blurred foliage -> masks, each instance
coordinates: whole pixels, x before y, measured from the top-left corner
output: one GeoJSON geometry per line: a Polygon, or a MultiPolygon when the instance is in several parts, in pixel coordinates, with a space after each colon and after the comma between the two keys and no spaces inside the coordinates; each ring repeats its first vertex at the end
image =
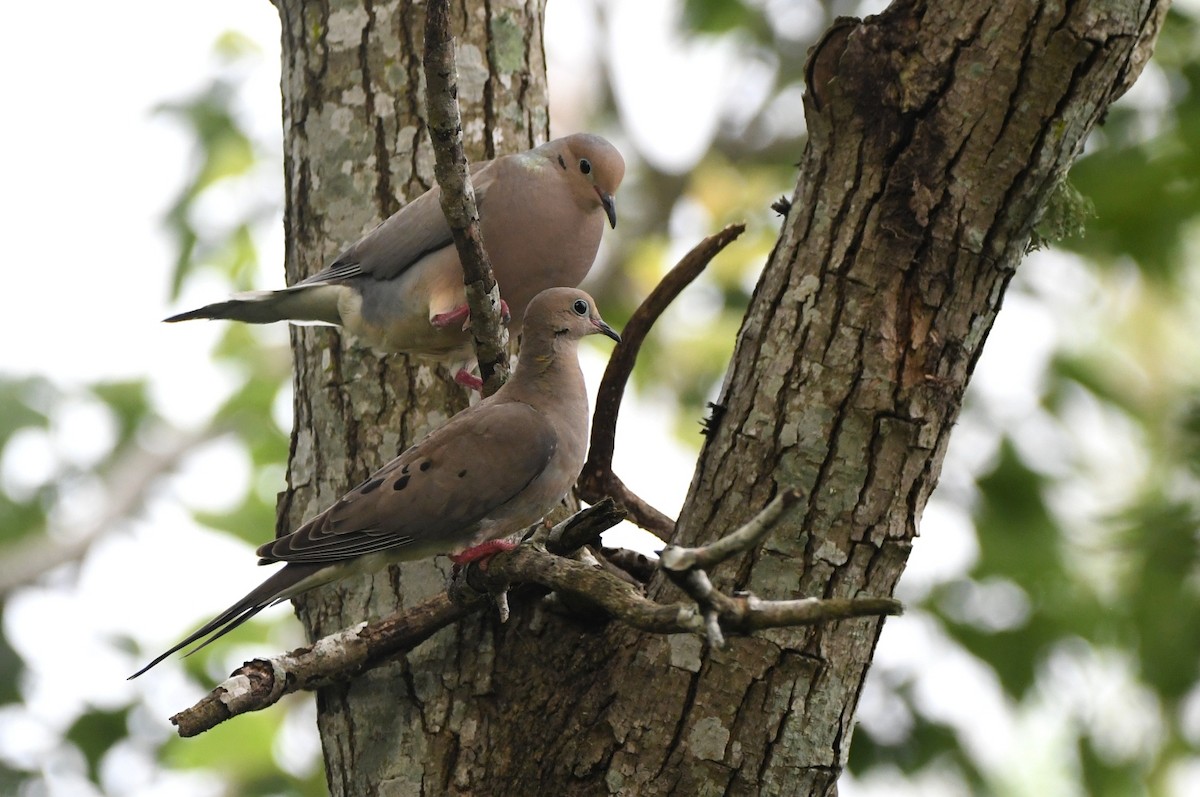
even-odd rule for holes
{"type": "MultiPolygon", "coordinates": [[[[193,511],[196,521],[258,545],[275,524],[274,490],[281,489],[288,448],[287,434],[272,421],[273,410],[290,377],[290,356],[281,348],[263,346],[258,330],[228,324],[213,353],[214,361],[235,379],[233,387],[212,413],[206,430],[176,430],[160,409],[146,380],[63,387],[40,377],[11,378],[0,373],[0,458],[4,477],[0,484],[0,573],[15,577],[14,569],[48,562],[49,572],[20,572],[17,584],[61,579],[61,570],[80,570],[92,542],[116,528],[99,527],[75,549],[66,548],[59,518],[64,491],[77,482],[99,486],[91,514],[104,516],[107,496],[133,489],[140,509],[170,484],[175,469],[184,466],[190,449],[183,445],[165,469],[146,471],[128,466],[153,461],[178,440],[204,441],[222,435],[239,441],[256,473],[271,474],[272,490],[247,489],[233,507],[220,511],[193,511]],[[93,461],[77,462],[56,423],[67,409],[83,405],[96,410],[112,431],[106,450],[93,461]],[[28,469],[31,460],[45,467],[28,469]]],[[[64,783],[90,781],[100,794],[110,787],[127,793],[104,774],[134,750],[150,767],[159,756],[178,771],[201,770],[223,782],[224,793],[243,795],[317,795],[326,792],[320,765],[312,760],[308,774],[283,773],[273,751],[286,711],[256,713],[237,728],[185,743],[133,718],[145,696],[138,693],[134,703],[112,706],[107,698],[72,706],[56,749],[0,762],[0,794],[63,793],[64,783]]],[[[170,297],[200,269],[223,276],[234,288],[249,288],[260,277],[253,231],[277,220],[278,205],[249,203],[234,220],[208,218],[203,205],[222,192],[243,191],[263,164],[265,146],[250,139],[236,105],[249,60],[257,57],[255,47],[241,35],[227,34],[216,45],[217,66],[209,83],[193,96],[158,107],[158,115],[174,120],[194,138],[192,170],[163,219],[177,246],[170,297]]],[[[0,629],[0,719],[37,726],[43,723],[23,706],[32,683],[20,654],[0,629]]],[[[184,660],[186,671],[203,684],[223,665],[212,648],[184,660]]],[[[267,623],[249,623],[229,638],[234,642],[265,642],[267,623]]],[[[157,650],[138,650],[129,659],[131,669],[157,650]]],[[[184,566],[164,545],[164,566],[184,566]]]]}
{"type": "MultiPolygon", "coordinates": [[[[199,197],[220,183],[248,175],[261,159],[263,150],[252,140],[238,120],[233,106],[239,87],[237,71],[230,70],[221,72],[196,95],[159,106],[158,113],[175,119],[196,136],[193,172],[166,213],[166,225],[177,241],[178,254],[172,273],[170,298],[177,299],[183,283],[196,264],[209,264],[230,278],[240,291],[251,288],[258,264],[251,231],[254,226],[274,217],[276,207],[265,205],[239,219],[231,229],[220,235],[205,234],[197,228],[194,213],[199,197]]],[[[257,52],[254,43],[235,32],[228,32],[215,45],[216,54],[229,66],[257,52]]]]}
{"type": "MultiPolygon", "coordinates": [[[[1064,201],[1044,220],[1041,235],[1092,264],[1067,287],[1039,284],[1033,259],[1022,268],[1012,290],[1061,321],[1055,350],[1039,377],[1041,394],[1031,417],[1017,422],[999,414],[974,386],[954,439],[976,441],[989,455],[949,457],[942,481],[968,486],[936,497],[970,512],[972,556],[963,567],[918,586],[906,618],[888,623],[879,649],[889,646],[889,630],[906,621],[929,622],[949,649],[987,674],[976,690],[993,698],[1011,730],[982,745],[974,715],[949,716],[929,703],[928,692],[966,688],[948,682],[922,686],[929,660],[908,671],[881,655],[869,678],[891,712],[865,718],[850,750],[851,787],[886,782],[885,794],[918,794],[933,782],[952,794],[1179,794],[1173,777],[1200,762],[1200,559],[1197,543],[1200,495],[1200,271],[1196,256],[1200,201],[1200,31],[1194,14],[1173,10],[1150,68],[1130,97],[1114,108],[1063,186],[1064,201]],[[1054,303],[1071,291],[1096,300],[1064,309],[1054,303]]],[[[606,239],[612,262],[596,289],[607,315],[618,327],[662,274],[699,239],[731,221],[747,221],[747,233],[719,256],[647,340],[634,378],[638,389],[676,407],[679,438],[698,449],[705,401],[714,397],[757,275],[779,232],[771,201],[792,192],[805,131],[778,122],[771,105],[799,85],[806,48],[836,15],[861,13],[860,3],[771,0],[685,0],[684,20],[695,37],[731,37],[746,56],[769,65],[770,90],[757,106],[722,119],[707,155],[686,176],[659,173],[631,152],[620,228],[606,239]]],[[[0,546],[53,542],[62,485],[85,479],[113,479],[120,461],[156,446],[169,426],[143,381],[65,388],[41,379],[0,377],[0,546]],[[93,462],[74,462],[56,447],[55,420],[68,405],[100,406],[114,429],[108,450],[93,462]],[[45,469],[15,475],[9,460],[33,452],[49,461],[45,469]]],[[[252,205],[231,223],[207,224],[199,207],[260,168],[265,147],[248,135],[235,107],[245,40],[229,35],[218,46],[223,59],[208,87],[161,110],[195,136],[194,168],[165,217],[178,248],[171,295],[200,271],[219,275],[240,291],[260,281],[254,234],[277,208],[252,205]]],[[[145,728],[148,694],[138,693],[126,705],[100,701],[75,706],[60,735],[73,767],[102,793],[105,767],[132,743],[139,756],[219,779],[226,794],[323,794],[320,768],[285,775],[276,752],[287,711],[260,712],[198,739],[182,741],[145,728]]],[[[213,356],[237,381],[211,418],[212,430],[235,436],[264,485],[282,485],[287,436],[269,420],[289,371],[286,353],[262,346],[253,328],[226,324],[213,356]]],[[[201,523],[256,543],[275,523],[272,489],[247,489],[231,509],[193,513],[201,523]]],[[[32,680],[0,624],[0,719],[23,715],[32,680]]],[[[0,758],[0,794],[35,788],[63,758],[0,758]]],[[[186,675],[207,683],[223,662],[212,648],[181,662],[186,675]]],[[[251,622],[230,636],[230,645],[265,641],[271,624],[251,622]]]]}

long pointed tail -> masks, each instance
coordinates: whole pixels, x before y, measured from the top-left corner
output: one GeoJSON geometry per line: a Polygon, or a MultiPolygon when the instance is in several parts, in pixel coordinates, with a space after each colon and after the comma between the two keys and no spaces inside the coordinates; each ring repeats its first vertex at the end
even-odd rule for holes
{"type": "Polygon", "coordinates": [[[338,310],[338,302],[340,293],[351,289],[343,285],[319,284],[299,285],[276,291],[255,291],[237,294],[228,300],[207,305],[203,307],[171,316],[163,320],[170,323],[198,319],[225,319],[257,324],[290,321],[338,325],[342,323],[338,310]]]}
{"type": "Polygon", "coordinates": [[[296,588],[323,569],[325,565],[302,565],[290,564],[274,574],[236,603],[178,643],[151,661],[127,679],[131,680],[143,674],[176,652],[207,636],[209,636],[186,655],[191,655],[239,626],[268,606],[304,590],[296,588]]]}

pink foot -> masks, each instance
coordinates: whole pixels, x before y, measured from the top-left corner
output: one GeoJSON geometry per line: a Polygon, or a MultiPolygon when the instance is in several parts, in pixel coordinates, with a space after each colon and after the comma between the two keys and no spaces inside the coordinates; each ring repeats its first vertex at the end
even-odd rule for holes
{"type": "MultiPolygon", "coordinates": [[[[464,332],[469,330],[470,313],[469,307],[464,304],[444,313],[436,314],[430,319],[432,325],[439,328],[449,327],[461,323],[461,328],[464,332]]],[[[502,299],[500,299],[502,323],[507,326],[511,320],[511,312],[507,303],[502,299]]]]}
{"type": "MultiPolygon", "coordinates": [[[[498,539],[489,541],[466,549],[456,554],[451,554],[450,559],[458,568],[470,563],[489,558],[499,553],[510,551],[516,547],[516,543],[506,540],[498,539]]],[[[484,562],[480,567],[486,567],[484,562]]]]}
{"type": "Polygon", "coordinates": [[[436,314],[430,318],[431,324],[436,327],[443,328],[462,323],[464,330],[469,319],[469,307],[464,304],[444,313],[436,314]]]}
{"type": "Polygon", "coordinates": [[[480,377],[476,376],[465,369],[459,369],[454,376],[455,382],[477,392],[482,392],[483,382],[480,377]]]}

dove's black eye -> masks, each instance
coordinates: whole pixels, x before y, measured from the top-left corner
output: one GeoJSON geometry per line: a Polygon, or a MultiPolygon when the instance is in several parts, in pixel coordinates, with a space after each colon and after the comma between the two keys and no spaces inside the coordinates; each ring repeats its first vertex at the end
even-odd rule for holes
{"type": "Polygon", "coordinates": [[[572,305],[573,309],[578,315],[583,316],[587,315],[589,308],[587,302],[581,299],[577,299],[572,305]]]}
{"type": "Polygon", "coordinates": [[[592,169],[592,165],[588,159],[584,158],[579,160],[579,167],[582,174],[587,175],[591,173],[592,169]]]}

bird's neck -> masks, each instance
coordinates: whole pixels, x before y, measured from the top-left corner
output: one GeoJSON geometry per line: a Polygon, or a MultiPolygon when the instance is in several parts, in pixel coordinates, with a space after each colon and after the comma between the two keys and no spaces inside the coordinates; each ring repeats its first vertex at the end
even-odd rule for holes
{"type": "Polygon", "coordinates": [[[550,335],[545,337],[531,338],[522,341],[516,372],[511,381],[522,387],[545,383],[552,383],[561,400],[577,397],[587,399],[582,374],[578,362],[578,339],[563,336],[550,335]]]}
{"type": "Polygon", "coordinates": [[[588,439],[588,399],[584,380],[577,356],[578,338],[551,335],[548,340],[529,339],[523,341],[515,374],[500,390],[508,391],[507,400],[522,401],[535,407],[541,407],[548,398],[554,403],[554,411],[546,413],[547,419],[553,425],[557,438],[557,450],[562,462],[571,463],[577,474],[585,458],[588,439]]]}

